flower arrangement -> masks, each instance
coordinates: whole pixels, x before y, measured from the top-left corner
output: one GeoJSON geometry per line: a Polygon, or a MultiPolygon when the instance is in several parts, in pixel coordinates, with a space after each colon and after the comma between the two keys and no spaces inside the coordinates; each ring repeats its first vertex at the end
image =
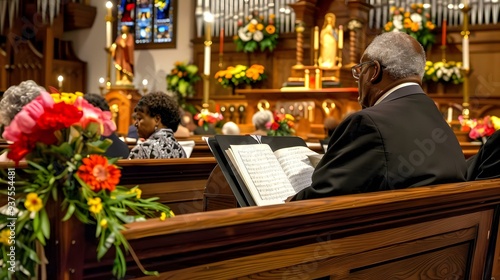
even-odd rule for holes
{"type": "Polygon", "coordinates": [[[293,128],[295,119],[292,115],[288,114],[277,113],[276,115],[275,113],[272,121],[267,123],[266,126],[268,130],[268,135],[271,136],[285,136],[292,135],[296,132],[293,128]]]}
{"type": "Polygon", "coordinates": [[[278,44],[278,35],[275,23],[275,14],[270,14],[266,22],[263,16],[259,16],[258,12],[254,11],[252,15],[248,16],[245,23],[241,20],[237,21],[239,27],[237,35],[234,36],[234,41],[236,44],[236,51],[253,52],[258,48],[262,51],[268,50],[272,52],[278,44]]]}
{"type": "Polygon", "coordinates": [[[198,67],[195,65],[177,61],[174,63],[174,67],[171,71],[166,77],[167,83],[167,90],[177,93],[179,99],[179,103],[183,103],[186,97],[192,97],[194,93],[193,85],[201,79],[198,73],[198,67]]]}
{"type": "Polygon", "coordinates": [[[198,122],[198,126],[203,127],[207,132],[209,124],[214,124],[222,120],[223,120],[223,115],[217,112],[213,113],[205,109],[202,109],[200,113],[196,114],[193,118],[198,122]]]}
{"type": "MultiPolygon", "coordinates": [[[[125,253],[129,251],[129,244],[121,232],[124,228],[124,224],[150,217],[160,216],[164,219],[173,215],[169,207],[154,201],[158,198],[143,199],[139,186],[129,189],[118,185],[121,174],[120,169],[114,164],[117,158],[107,158],[103,154],[111,144],[110,139],[100,140],[101,135],[110,135],[116,128],[111,119],[111,113],[102,111],[84,100],[81,93],[56,93],[51,95],[43,91],[39,96],[25,106],[14,118],[3,134],[5,139],[13,143],[9,145],[7,157],[17,164],[24,158],[28,165],[24,170],[27,175],[21,181],[10,168],[7,175],[8,181],[0,180],[4,184],[11,186],[16,180],[15,201],[9,201],[0,212],[0,242],[7,246],[0,246],[2,261],[0,265],[1,278],[30,279],[37,277],[35,267],[45,259],[44,253],[36,249],[45,245],[50,236],[50,220],[45,206],[61,199],[64,222],[73,216],[82,223],[94,226],[97,239],[97,259],[102,258],[113,245],[115,257],[112,273],[119,279],[125,277],[126,267],[125,253]],[[8,264],[8,251],[14,246],[19,263],[14,266],[8,264]],[[14,234],[8,226],[8,221],[16,218],[15,237],[15,245],[7,239],[14,234]]],[[[142,270],[147,274],[153,273],[142,270]]]]}
{"type": "Polygon", "coordinates": [[[440,62],[442,61],[436,62],[426,61],[424,77],[423,79],[424,81],[443,82],[448,83],[459,84],[463,82],[463,77],[461,73],[462,63],[460,62],[449,61],[447,62],[440,62]]]}
{"type": "Polygon", "coordinates": [[[462,116],[458,116],[459,120],[462,127],[462,131],[469,131],[469,138],[476,140],[491,136],[496,130],[500,129],[500,118],[495,116],[486,116],[481,119],[473,119],[465,120],[462,116]]]}
{"type": "Polygon", "coordinates": [[[242,65],[230,66],[225,70],[221,70],[216,73],[214,77],[224,88],[229,86],[233,87],[237,86],[241,84],[251,84],[256,83],[263,80],[267,77],[264,72],[264,65],[255,64],[249,67],[242,65]]]}
{"type": "Polygon", "coordinates": [[[426,50],[432,46],[435,42],[435,36],[431,33],[435,28],[435,26],[430,19],[430,15],[425,9],[422,3],[414,4],[416,3],[410,5],[411,12],[405,11],[402,7],[390,7],[390,21],[385,24],[384,31],[387,32],[404,32],[415,38],[426,50]]]}

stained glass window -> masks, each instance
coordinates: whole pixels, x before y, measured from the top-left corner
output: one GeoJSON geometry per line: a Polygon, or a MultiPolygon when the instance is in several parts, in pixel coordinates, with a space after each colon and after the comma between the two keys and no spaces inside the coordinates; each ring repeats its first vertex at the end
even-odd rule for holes
{"type": "Polygon", "coordinates": [[[176,44],[175,23],[177,7],[177,0],[116,0],[120,2],[117,6],[117,30],[119,35],[122,25],[129,27],[129,32],[134,35],[136,49],[163,48],[175,48],[176,44]]]}

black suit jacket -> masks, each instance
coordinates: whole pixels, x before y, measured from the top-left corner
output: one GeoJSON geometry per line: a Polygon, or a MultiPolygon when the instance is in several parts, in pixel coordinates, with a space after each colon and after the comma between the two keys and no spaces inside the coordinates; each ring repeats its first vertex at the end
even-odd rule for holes
{"type": "Polygon", "coordinates": [[[463,153],[456,137],[431,99],[416,84],[398,89],[387,97],[379,104],[352,114],[339,125],[331,137],[327,151],[313,173],[311,186],[298,193],[294,200],[404,188],[451,182],[465,181],[466,163],[463,153]]]}
{"type": "Polygon", "coordinates": [[[467,180],[471,181],[474,180],[500,178],[500,130],[496,131],[480,149],[476,155],[472,157],[467,160],[468,167],[467,180]]]}

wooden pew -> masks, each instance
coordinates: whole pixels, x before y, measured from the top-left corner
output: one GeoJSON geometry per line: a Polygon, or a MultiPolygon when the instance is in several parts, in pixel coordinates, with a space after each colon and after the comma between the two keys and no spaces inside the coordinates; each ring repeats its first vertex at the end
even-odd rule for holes
{"type": "MultiPolygon", "coordinates": [[[[217,164],[213,157],[200,158],[182,159],[140,160],[118,160],[116,164],[122,168],[122,175],[120,179],[120,185],[131,187],[139,185],[142,191],[143,197],[159,197],[161,203],[168,205],[177,214],[183,214],[203,211],[203,194],[207,180],[217,164]]],[[[0,162],[0,169],[6,169],[15,165],[11,162],[0,162]]],[[[26,163],[21,163],[16,172],[19,172],[18,176],[22,174],[22,169],[26,167],[26,163]]],[[[4,205],[5,200],[3,196],[0,200],[0,205],[4,205]]],[[[0,184],[0,188],[5,187],[0,184]]]]}
{"type": "MultiPolygon", "coordinates": [[[[362,194],[294,202],[280,205],[261,207],[250,207],[180,215],[162,222],[157,219],[129,224],[124,233],[141,262],[147,269],[160,271],[160,278],[143,276],[131,260],[127,276],[143,279],[309,279],[328,276],[332,279],[389,279],[393,277],[404,279],[490,279],[493,264],[497,265],[499,247],[495,249],[500,201],[500,179],[362,194]]],[[[100,263],[95,262],[95,250],[86,255],[81,276],[73,279],[110,279],[111,259],[105,259],[100,263]]]]}

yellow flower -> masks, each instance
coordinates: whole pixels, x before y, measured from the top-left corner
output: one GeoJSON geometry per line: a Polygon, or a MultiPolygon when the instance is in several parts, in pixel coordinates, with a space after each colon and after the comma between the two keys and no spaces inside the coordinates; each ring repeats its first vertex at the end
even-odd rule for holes
{"type": "Polygon", "coordinates": [[[165,212],[162,212],[160,218],[161,221],[164,221],[165,220],[167,216],[165,212]]]}
{"type": "Polygon", "coordinates": [[[106,219],[102,219],[100,222],[100,226],[103,228],[107,228],[108,224],[108,221],[106,219]]]}
{"type": "Polygon", "coordinates": [[[0,243],[4,244],[5,245],[10,245],[9,243],[9,239],[11,235],[11,230],[9,229],[5,229],[0,232],[0,243]]]}
{"type": "Polygon", "coordinates": [[[101,198],[100,197],[96,197],[94,198],[89,198],[87,203],[90,207],[89,206],[89,211],[95,214],[99,214],[97,213],[101,212],[102,208],[101,198]]]}
{"type": "Polygon", "coordinates": [[[175,215],[173,211],[171,210],[169,211],[170,217],[175,217],[175,215]]]}
{"type": "Polygon", "coordinates": [[[34,212],[38,212],[43,206],[42,201],[38,196],[36,193],[29,193],[26,198],[24,205],[28,211],[34,212]]]}
{"type": "Polygon", "coordinates": [[[272,25],[267,25],[266,28],[266,32],[270,34],[274,34],[276,30],[274,26],[272,25]]]}
{"type": "Polygon", "coordinates": [[[140,199],[142,194],[142,190],[138,188],[134,188],[136,189],[132,189],[131,191],[127,192],[128,194],[132,193],[136,193],[136,198],[139,199],[140,199]]]}
{"type": "Polygon", "coordinates": [[[262,23],[258,23],[260,24],[257,24],[256,28],[258,29],[256,30],[262,31],[264,29],[264,25],[262,23]]]}

